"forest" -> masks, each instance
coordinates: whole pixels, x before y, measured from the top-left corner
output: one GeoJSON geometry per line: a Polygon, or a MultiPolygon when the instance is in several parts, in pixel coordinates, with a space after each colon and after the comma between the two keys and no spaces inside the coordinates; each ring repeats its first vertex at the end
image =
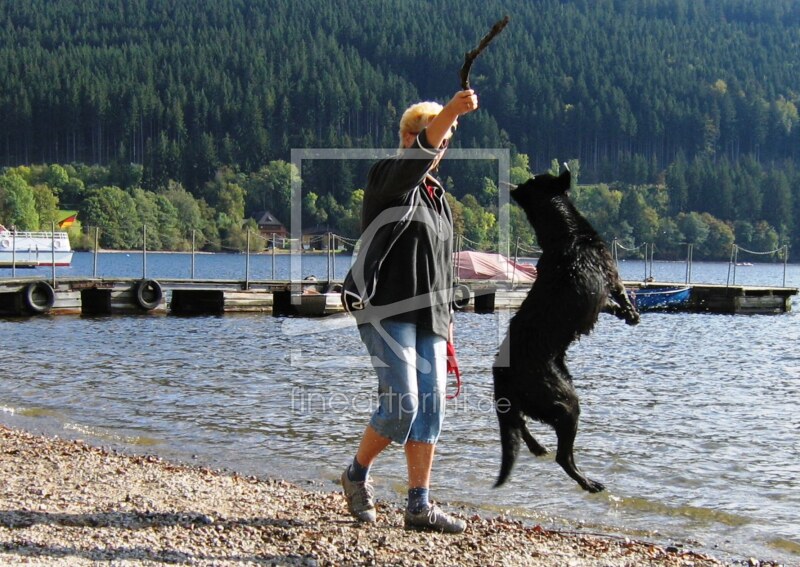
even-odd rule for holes
{"type": "MultiPolygon", "coordinates": [[[[292,179],[302,181],[302,226],[324,228],[352,239],[358,236],[360,201],[369,161],[346,159],[309,160],[300,171],[292,161],[292,149],[396,148],[397,122],[405,106],[422,99],[444,102],[458,89],[458,72],[464,56],[502,15],[510,15],[510,25],[475,63],[471,83],[480,96],[481,110],[461,120],[453,148],[509,150],[513,183],[568,161],[578,181],[572,195],[607,240],[617,239],[631,247],[650,241],[660,258],[678,258],[695,244],[695,258],[727,259],[732,243],[760,252],[788,245],[794,260],[800,256],[800,149],[800,4],[792,0],[462,0],[351,0],[346,2],[269,0],[7,0],[0,7],[0,223],[22,229],[48,229],[66,209],[77,211],[79,222],[70,230],[75,246],[92,246],[87,230],[99,226],[103,248],[130,248],[140,245],[142,223],[150,225],[148,247],[185,250],[195,233],[206,250],[242,249],[248,233],[257,231],[254,217],[266,209],[289,226],[292,179]]],[[[475,248],[494,249],[501,229],[510,231],[510,240],[532,248],[536,242],[519,210],[511,206],[508,227],[499,226],[497,162],[478,160],[445,161],[440,172],[448,187],[459,233],[475,248]]]]}

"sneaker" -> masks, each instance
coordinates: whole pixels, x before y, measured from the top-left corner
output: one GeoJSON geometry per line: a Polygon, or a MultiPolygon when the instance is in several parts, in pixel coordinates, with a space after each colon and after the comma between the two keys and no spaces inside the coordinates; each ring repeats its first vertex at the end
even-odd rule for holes
{"type": "Polygon", "coordinates": [[[404,528],[410,530],[419,530],[436,531],[444,533],[461,533],[465,531],[467,522],[449,515],[442,511],[438,506],[431,505],[417,512],[412,512],[406,509],[404,520],[404,528]]]}
{"type": "Polygon", "coordinates": [[[376,511],[374,501],[374,489],[368,477],[366,481],[350,481],[348,474],[349,467],[343,473],[341,479],[345,497],[347,501],[348,510],[359,522],[376,522],[376,511]]]}

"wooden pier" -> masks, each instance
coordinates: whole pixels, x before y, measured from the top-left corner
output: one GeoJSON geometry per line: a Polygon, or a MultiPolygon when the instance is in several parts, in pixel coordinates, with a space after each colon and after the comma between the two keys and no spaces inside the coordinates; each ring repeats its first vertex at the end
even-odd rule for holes
{"type": "Polygon", "coordinates": [[[693,284],[689,303],[684,311],[700,313],[747,314],[779,314],[791,311],[792,303],[792,297],[798,293],[797,288],[774,287],[760,287],[733,285],[729,286],[723,285],[693,284]]]}
{"type": "Polygon", "coordinates": [[[278,316],[323,316],[343,311],[340,296],[341,285],[336,282],[305,280],[297,282],[283,281],[196,280],[186,279],[97,278],[60,278],[54,283],[50,280],[39,278],[0,279],[0,316],[67,315],[161,314],[200,315],[232,313],[266,313],[278,316]]]}
{"type": "MultiPolygon", "coordinates": [[[[40,278],[0,279],[0,316],[67,315],[165,314],[182,315],[220,315],[228,313],[261,313],[283,316],[317,317],[343,312],[340,296],[341,282],[321,281],[265,281],[111,278],[83,278],[61,278],[54,282],[40,278]]],[[[791,311],[792,297],[798,293],[798,288],[700,284],[685,284],[691,287],[690,299],[685,304],[669,310],[684,312],[738,314],[779,314],[791,311]]],[[[456,287],[455,309],[480,313],[517,309],[529,291],[528,286],[511,286],[506,283],[480,280],[461,280],[456,287]]],[[[639,290],[680,284],[660,282],[628,282],[625,287],[639,290]]]]}

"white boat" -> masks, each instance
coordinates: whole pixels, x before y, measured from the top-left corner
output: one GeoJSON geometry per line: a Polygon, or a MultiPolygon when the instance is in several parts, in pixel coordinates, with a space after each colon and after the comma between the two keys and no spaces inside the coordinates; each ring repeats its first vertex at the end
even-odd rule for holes
{"type": "Polygon", "coordinates": [[[26,268],[44,266],[70,266],[73,254],[67,232],[27,232],[11,231],[0,225],[0,267],[7,267],[26,268]]]}

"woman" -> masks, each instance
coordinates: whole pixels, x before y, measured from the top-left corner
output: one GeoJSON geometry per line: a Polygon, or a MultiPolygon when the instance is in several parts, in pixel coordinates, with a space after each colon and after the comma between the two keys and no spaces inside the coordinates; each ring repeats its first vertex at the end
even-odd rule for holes
{"type": "Polygon", "coordinates": [[[460,533],[466,528],[465,522],[449,515],[429,502],[429,483],[435,449],[444,417],[447,341],[452,339],[452,216],[441,183],[432,176],[442,158],[460,116],[478,109],[478,100],[473,90],[460,91],[443,107],[437,103],[421,102],[406,109],[400,121],[400,153],[378,162],[370,169],[362,210],[362,250],[345,280],[343,299],[357,320],[362,340],[372,358],[379,380],[378,407],[365,431],[352,464],[343,473],[342,482],[350,513],[360,521],[375,522],[376,513],[369,469],[381,451],[393,442],[404,445],[408,472],[408,504],[405,514],[405,528],[460,533]]]}

